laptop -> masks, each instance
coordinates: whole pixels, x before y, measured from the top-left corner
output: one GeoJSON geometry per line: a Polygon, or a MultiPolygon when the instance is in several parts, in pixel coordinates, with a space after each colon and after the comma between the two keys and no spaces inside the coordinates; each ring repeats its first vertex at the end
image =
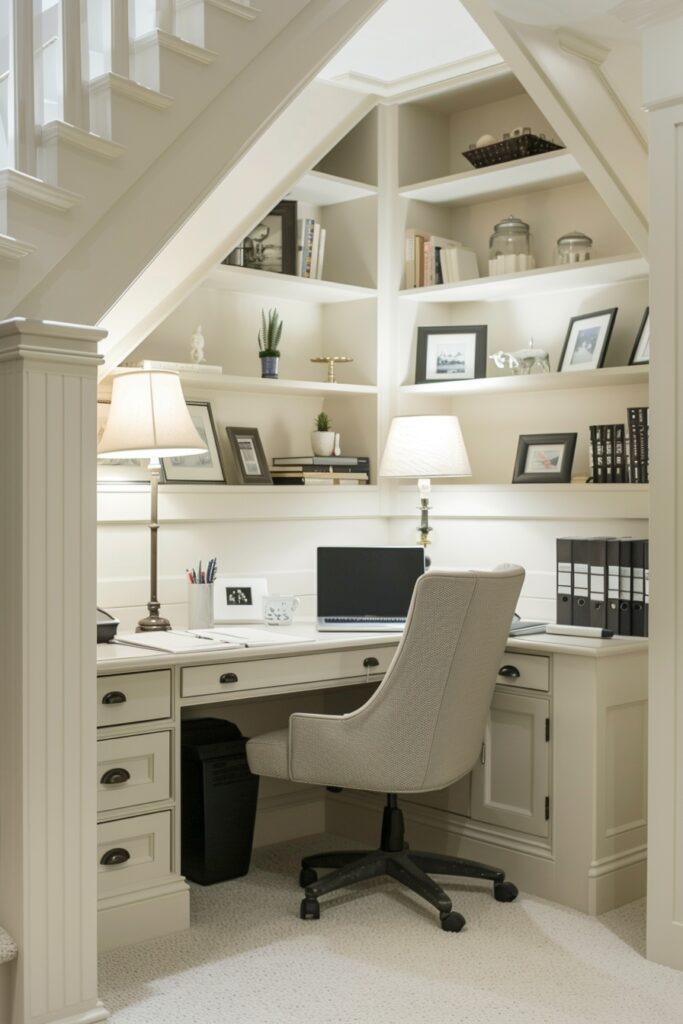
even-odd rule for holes
{"type": "Polygon", "coordinates": [[[317,549],[317,629],[323,631],[401,632],[404,628],[415,583],[425,570],[425,556],[423,547],[388,546],[384,547],[321,547],[317,549]]]}

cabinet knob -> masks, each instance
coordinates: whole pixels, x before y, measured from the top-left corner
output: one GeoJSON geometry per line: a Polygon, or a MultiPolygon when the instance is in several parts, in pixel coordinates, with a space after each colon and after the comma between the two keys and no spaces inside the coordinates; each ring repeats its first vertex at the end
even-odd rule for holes
{"type": "Polygon", "coordinates": [[[513,665],[503,665],[499,670],[498,675],[508,678],[519,679],[521,674],[518,668],[513,665]]]}
{"type": "Polygon", "coordinates": [[[367,656],[363,661],[363,667],[368,668],[375,667],[379,667],[379,661],[376,657],[372,656],[367,656]]]}
{"type": "Polygon", "coordinates": [[[101,857],[100,864],[108,866],[123,864],[130,859],[130,853],[124,848],[115,848],[108,851],[101,857]]]}
{"type": "Polygon", "coordinates": [[[100,782],[105,785],[118,785],[126,782],[131,778],[129,770],[120,767],[107,770],[102,776],[100,782]]]}
{"type": "Polygon", "coordinates": [[[221,675],[218,681],[222,684],[232,684],[238,682],[238,675],[232,672],[228,672],[221,675]]]}
{"type": "Polygon", "coordinates": [[[121,704],[127,701],[126,695],[120,691],[110,691],[103,696],[101,703],[105,705],[121,704]]]}

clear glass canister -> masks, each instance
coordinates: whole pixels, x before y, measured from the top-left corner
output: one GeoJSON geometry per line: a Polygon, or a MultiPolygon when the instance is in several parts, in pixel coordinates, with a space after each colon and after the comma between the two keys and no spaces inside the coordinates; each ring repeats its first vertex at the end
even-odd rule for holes
{"type": "Polygon", "coordinates": [[[556,247],[556,264],[559,265],[582,262],[590,259],[590,252],[593,242],[591,238],[583,233],[578,231],[573,231],[562,236],[557,240],[556,247]]]}
{"type": "Polygon", "coordinates": [[[489,268],[490,274],[498,274],[533,269],[535,262],[531,252],[531,238],[529,224],[512,215],[495,225],[494,230],[489,242],[489,268]]]}

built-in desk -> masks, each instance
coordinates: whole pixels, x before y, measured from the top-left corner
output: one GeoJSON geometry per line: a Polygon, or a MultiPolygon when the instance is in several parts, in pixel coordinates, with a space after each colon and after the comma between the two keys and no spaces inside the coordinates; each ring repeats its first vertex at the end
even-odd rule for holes
{"type": "MultiPolygon", "coordinates": [[[[498,678],[481,757],[473,773],[446,790],[402,799],[411,844],[495,863],[504,868],[520,888],[595,914],[643,894],[645,882],[647,641],[632,638],[601,641],[540,635],[509,641],[498,678]]],[[[302,643],[175,656],[115,645],[98,646],[100,942],[103,949],[182,928],[189,924],[189,890],[180,873],[180,715],[217,714],[232,718],[247,713],[251,733],[284,725],[293,707],[283,699],[296,695],[295,705],[306,710],[313,699],[330,714],[349,709],[355,702],[349,688],[378,683],[390,662],[399,637],[388,634],[318,634],[312,625],[297,623],[294,628],[272,628],[275,639],[290,635],[308,638],[302,643]],[[101,782],[106,773],[123,769],[120,782],[101,782]]],[[[375,843],[380,812],[377,796],[347,791],[327,798],[322,791],[316,798],[324,812],[319,827],[366,842],[375,843]]],[[[356,692],[355,703],[368,691],[356,692]]]]}

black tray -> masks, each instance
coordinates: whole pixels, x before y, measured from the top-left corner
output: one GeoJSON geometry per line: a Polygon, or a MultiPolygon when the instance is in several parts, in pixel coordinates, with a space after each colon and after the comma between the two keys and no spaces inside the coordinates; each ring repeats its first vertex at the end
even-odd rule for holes
{"type": "Polygon", "coordinates": [[[565,148],[531,133],[526,133],[486,146],[467,150],[462,154],[477,169],[565,148]]]}

